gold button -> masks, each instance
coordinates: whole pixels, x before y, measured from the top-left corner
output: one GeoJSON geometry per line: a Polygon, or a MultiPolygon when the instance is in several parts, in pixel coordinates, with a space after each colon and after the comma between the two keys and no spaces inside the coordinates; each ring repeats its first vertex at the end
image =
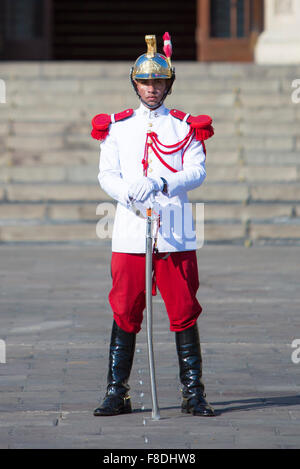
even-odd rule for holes
{"type": "Polygon", "coordinates": [[[149,123],[148,126],[151,127],[154,125],[151,123],[149,123]]]}
{"type": "Polygon", "coordinates": [[[148,163],[152,163],[152,160],[150,159],[148,159],[148,163]]]}
{"type": "Polygon", "coordinates": [[[152,168],[148,168],[148,171],[149,173],[153,171],[152,168]]]}

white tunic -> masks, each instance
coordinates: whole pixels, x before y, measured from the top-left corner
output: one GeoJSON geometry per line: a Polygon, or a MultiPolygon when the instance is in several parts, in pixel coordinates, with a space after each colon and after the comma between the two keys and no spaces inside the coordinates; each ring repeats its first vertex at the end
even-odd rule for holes
{"type": "MultiPolygon", "coordinates": [[[[155,110],[151,110],[141,104],[131,117],[110,125],[109,134],[104,141],[100,144],[101,150],[98,178],[101,186],[106,193],[118,202],[115,217],[112,238],[112,251],[127,253],[145,253],[146,220],[137,215],[130,207],[127,202],[128,187],[137,179],[143,177],[143,161],[147,131],[152,131],[156,133],[160,141],[165,145],[175,144],[186,136],[190,129],[189,124],[173,117],[164,105],[155,110]]],[[[191,206],[188,202],[187,192],[201,185],[206,176],[205,163],[205,155],[201,142],[193,140],[182,158],[183,149],[171,155],[162,155],[166,163],[178,171],[171,172],[157,157],[150,148],[149,155],[147,176],[155,178],[164,177],[168,183],[168,194],[158,193],[156,200],[160,207],[161,223],[158,234],[157,245],[159,252],[167,252],[193,250],[197,248],[195,232],[192,228],[192,213],[191,206]]]]}

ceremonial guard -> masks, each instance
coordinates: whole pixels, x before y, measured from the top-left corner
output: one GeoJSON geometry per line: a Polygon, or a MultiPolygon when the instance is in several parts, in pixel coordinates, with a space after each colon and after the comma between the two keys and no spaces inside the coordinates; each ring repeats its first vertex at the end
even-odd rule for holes
{"type": "Polygon", "coordinates": [[[112,284],[109,300],[113,313],[113,322],[109,354],[107,390],[102,403],[94,412],[95,417],[128,413],[132,411],[128,384],[134,356],[136,336],[141,328],[145,306],[145,220],[135,208],[159,207],[159,219],[156,230],[153,257],[153,295],[158,288],[165,304],[170,323],[170,330],[174,332],[179,363],[180,379],[182,386],[182,412],[200,416],[214,416],[214,410],[207,401],[202,380],[202,363],[197,321],[202,309],[196,297],[199,284],[196,251],[196,234],[184,228],[192,225],[192,211],[188,202],[187,192],[201,185],[206,176],[205,164],[206,152],[204,140],[214,135],[210,116],[202,115],[195,117],[178,110],[169,110],[164,105],[164,100],[171,91],[175,76],[175,70],[171,63],[172,47],[169,34],[164,34],[164,54],[157,53],[155,36],[146,36],[147,52],[137,59],[130,74],[132,84],[140,100],[140,107],[135,110],[129,109],[113,115],[99,114],[92,119],[92,137],[101,141],[101,152],[98,179],[103,190],[118,202],[113,229],[111,266],[112,284]]]}

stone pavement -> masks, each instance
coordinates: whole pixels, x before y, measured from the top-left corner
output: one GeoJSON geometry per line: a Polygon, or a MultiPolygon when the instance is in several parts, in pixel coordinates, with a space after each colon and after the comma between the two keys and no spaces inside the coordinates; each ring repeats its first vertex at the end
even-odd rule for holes
{"type": "Polygon", "coordinates": [[[292,362],[292,351],[297,359],[300,355],[290,344],[300,336],[299,308],[300,304],[300,248],[279,246],[253,247],[207,245],[198,252],[200,280],[199,298],[204,311],[199,320],[204,366],[204,377],[208,398],[215,408],[218,416],[208,419],[181,414],[178,370],[173,333],[169,331],[167,315],[160,297],[154,298],[154,336],[157,380],[161,420],[153,421],[151,417],[151,399],[147,365],[146,322],[137,338],[137,347],[131,380],[132,398],[135,411],[130,415],[116,417],[96,418],[91,414],[105,390],[108,349],[112,319],[107,297],[110,287],[109,263],[110,247],[98,243],[92,245],[77,244],[57,245],[9,245],[0,247],[1,296],[0,301],[1,326],[0,337],[6,343],[6,363],[0,363],[0,448],[79,448],[134,449],[257,448],[300,448],[300,364],[292,362]]]}

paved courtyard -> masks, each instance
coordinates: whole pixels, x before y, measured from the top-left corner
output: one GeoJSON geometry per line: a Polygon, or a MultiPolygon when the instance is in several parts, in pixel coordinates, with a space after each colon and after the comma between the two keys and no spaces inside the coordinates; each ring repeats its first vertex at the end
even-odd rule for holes
{"type": "Polygon", "coordinates": [[[112,319],[107,297],[110,287],[110,246],[98,244],[92,245],[1,245],[0,250],[0,298],[2,362],[6,351],[6,363],[0,363],[0,448],[76,448],[137,449],[256,448],[300,448],[300,372],[299,353],[291,345],[295,339],[300,339],[300,247],[262,246],[247,248],[240,246],[206,246],[198,251],[200,280],[199,299],[204,311],[198,322],[202,344],[204,378],[208,398],[218,415],[209,419],[182,414],[180,410],[180,390],[174,335],[169,329],[167,316],[160,295],[154,298],[154,338],[158,395],[161,417],[159,421],[152,421],[146,338],[146,320],[137,339],[137,347],[130,384],[134,410],[133,414],[116,417],[96,418],[91,413],[105,392],[109,342],[112,319]]]}

